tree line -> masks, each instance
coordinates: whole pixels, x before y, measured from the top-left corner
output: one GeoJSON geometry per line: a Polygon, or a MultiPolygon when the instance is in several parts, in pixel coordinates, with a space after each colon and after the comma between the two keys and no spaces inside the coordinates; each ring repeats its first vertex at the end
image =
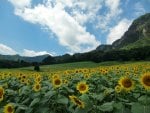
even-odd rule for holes
{"type": "Polygon", "coordinates": [[[74,62],[87,61],[92,61],[97,63],[107,61],[133,61],[146,60],[150,60],[150,46],[145,46],[145,47],[130,49],[131,50],[116,49],[107,51],[99,50],[95,50],[90,52],[84,53],[77,53],[73,55],[65,54],[65,55],[53,57],[51,56],[46,57],[41,63],[33,62],[26,62],[22,60],[15,61],[5,60],[0,60],[0,68],[16,68],[32,66],[47,65],[53,64],[68,63],[74,62]]]}
{"type": "Polygon", "coordinates": [[[84,53],[77,53],[73,55],[66,54],[62,56],[55,57],[49,56],[43,60],[42,64],[50,64],[67,63],[73,62],[88,61],[92,61],[97,63],[107,61],[133,61],[146,60],[150,60],[150,46],[146,46],[144,47],[131,49],[129,50],[120,49],[116,49],[108,51],[96,50],[90,52],[84,53]]]}

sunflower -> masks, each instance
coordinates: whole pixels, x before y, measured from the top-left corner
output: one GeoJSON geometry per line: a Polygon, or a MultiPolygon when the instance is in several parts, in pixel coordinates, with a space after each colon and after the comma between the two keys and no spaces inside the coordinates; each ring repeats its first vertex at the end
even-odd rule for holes
{"type": "Polygon", "coordinates": [[[150,72],[144,74],[140,77],[140,81],[144,88],[148,90],[150,89],[150,72]]]}
{"type": "Polygon", "coordinates": [[[55,74],[51,77],[54,79],[59,78],[59,75],[57,74],[55,74]]]}
{"type": "Polygon", "coordinates": [[[105,96],[109,95],[110,93],[111,92],[107,89],[105,89],[103,93],[105,96]]]}
{"type": "Polygon", "coordinates": [[[119,80],[119,84],[123,90],[124,89],[125,91],[129,91],[133,89],[134,83],[129,77],[123,77],[119,80]]]}
{"type": "Polygon", "coordinates": [[[0,97],[0,102],[3,101],[3,97],[4,99],[3,95],[1,96],[0,97]]]}
{"type": "Polygon", "coordinates": [[[76,87],[76,88],[79,92],[83,94],[87,92],[88,92],[89,88],[89,86],[85,83],[87,82],[79,82],[76,87]]]}
{"type": "Polygon", "coordinates": [[[85,106],[84,102],[83,102],[75,96],[73,95],[74,96],[69,96],[70,100],[76,105],[80,108],[84,108],[85,106]]]}
{"type": "Polygon", "coordinates": [[[37,92],[38,91],[41,89],[41,84],[39,83],[35,83],[33,87],[33,90],[37,92]]]}
{"type": "Polygon", "coordinates": [[[64,79],[66,80],[63,80],[63,84],[68,84],[68,80],[64,79]]]}
{"type": "Polygon", "coordinates": [[[87,74],[84,74],[84,78],[86,79],[90,78],[90,74],[89,73],[85,73],[87,74]]]}
{"type": "Polygon", "coordinates": [[[4,106],[4,113],[14,113],[14,106],[11,104],[6,104],[8,105],[4,106]]]}
{"type": "Polygon", "coordinates": [[[120,93],[122,89],[120,85],[118,85],[115,87],[115,91],[118,93],[120,93]]]}
{"type": "Polygon", "coordinates": [[[35,80],[35,82],[41,82],[42,81],[42,77],[41,76],[37,76],[35,80]]]}
{"type": "Polygon", "coordinates": [[[4,91],[3,87],[0,86],[0,103],[3,99],[4,91]]]}
{"type": "Polygon", "coordinates": [[[53,78],[52,82],[54,86],[55,88],[56,86],[56,88],[61,86],[62,82],[62,81],[59,77],[57,78],[53,78]]]}

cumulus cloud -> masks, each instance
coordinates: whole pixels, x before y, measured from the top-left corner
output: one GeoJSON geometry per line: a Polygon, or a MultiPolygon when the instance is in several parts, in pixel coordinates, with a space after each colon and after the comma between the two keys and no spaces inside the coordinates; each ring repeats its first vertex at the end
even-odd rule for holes
{"type": "Polygon", "coordinates": [[[18,53],[10,47],[6,45],[2,44],[0,44],[0,54],[7,55],[14,55],[18,53]]]}
{"type": "MultiPolygon", "coordinates": [[[[72,53],[79,52],[84,52],[89,51],[96,48],[100,43],[100,41],[96,40],[95,36],[89,32],[87,32],[86,27],[82,25],[87,22],[89,22],[86,20],[91,20],[92,22],[92,15],[94,16],[99,9],[100,7],[101,6],[96,4],[98,4],[98,0],[88,0],[88,3],[86,0],[79,2],[76,1],[78,0],[58,0],[54,1],[50,0],[45,0],[44,4],[37,4],[39,5],[32,7],[34,8],[29,7],[17,8],[14,2],[13,4],[15,7],[15,14],[21,17],[26,21],[30,22],[34,24],[40,24],[43,28],[43,26],[47,28],[51,31],[56,35],[60,45],[61,45],[67,48],[69,52],[74,52],[72,53]],[[70,11],[71,12],[67,12],[67,7],[70,11]],[[83,12],[86,11],[86,13],[83,12]],[[79,9],[81,10],[76,10],[79,9]],[[95,7],[96,5],[96,9],[95,7]]],[[[27,0],[29,1],[31,0],[27,0]]]]}
{"type": "Polygon", "coordinates": [[[130,26],[132,21],[131,21],[127,19],[122,19],[117,25],[111,28],[107,37],[107,44],[111,44],[116,40],[120,38],[121,38],[121,37],[125,32],[126,31],[128,30],[129,26],[130,26]]]}
{"type": "Polygon", "coordinates": [[[41,51],[37,52],[33,50],[24,49],[22,55],[25,56],[31,57],[44,55],[47,54],[54,56],[56,55],[56,54],[52,52],[53,53],[49,53],[46,51],[41,51]]]}
{"type": "Polygon", "coordinates": [[[73,11],[72,9],[72,17],[78,22],[82,25],[88,22],[93,22],[95,19],[96,21],[98,10],[99,12],[102,7],[103,0],[84,0],[78,1],[76,0],[76,1],[72,7],[73,11]]]}
{"type": "Polygon", "coordinates": [[[121,11],[120,7],[119,9],[120,1],[121,0],[105,0],[105,3],[106,5],[109,9],[109,13],[107,14],[108,18],[111,17],[118,15],[121,11]]]}
{"type": "Polygon", "coordinates": [[[25,49],[21,52],[20,53],[16,51],[12,48],[6,45],[0,43],[0,54],[5,55],[13,55],[20,54],[22,56],[26,56],[30,57],[43,55],[48,54],[52,56],[56,56],[56,53],[54,52],[50,52],[50,53],[46,51],[41,51],[35,52],[37,51],[25,49]]]}
{"type": "Polygon", "coordinates": [[[25,7],[29,7],[31,5],[31,1],[33,0],[7,0],[10,2],[16,7],[14,8],[19,8],[23,9],[25,7]]]}
{"type": "Polygon", "coordinates": [[[8,0],[14,5],[15,9],[15,14],[19,16],[26,21],[35,24],[40,24],[42,28],[44,27],[49,30],[49,31],[54,33],[57,38],[60,45],[65,47],[66,48],[67,48],[69,53],[82,52],[84,52],[92,50],[96,48],[100,43],[92,33],[88,32],[86,28],[87,23],[92,23],[92,25],[101,30],[104,31],[110,32],[107,39],[107,43],[111,43],[115,40],[121,37],[121,36],[127,29],[130,22],[126,19],[121,20],[116,26],[111,28],[111,24],[112,20],[116,23],[118,17],[123,11],[120,6],[121,2],[121,0],[43,0],[43,3],[41,3],[35,6],[31,3],[31,0],[24,0],[27,2],[21,3],[25,5],[18,5],[17,0],[8,0]],[[102,8],[106,10],[104,12],[103,14],[101,10],[102,8]],[[117,30],[120,29],[122,30],[117,30]]]}
{"type": "Polygon", "coordinates": [[[110,26],[109,25],[113,19],[115,21],[119,14],[120,15],[122,13],[122,9],[120,7],[120,2],[122,1],[118,0],[106,0],[104,1],[106,8],[109,10],[103,15],[99,15],[98,18],[99,18],[98,23],[96,27],[99,28],[101,28],[101,30],[106,31],[108,31],[110,26]]]}

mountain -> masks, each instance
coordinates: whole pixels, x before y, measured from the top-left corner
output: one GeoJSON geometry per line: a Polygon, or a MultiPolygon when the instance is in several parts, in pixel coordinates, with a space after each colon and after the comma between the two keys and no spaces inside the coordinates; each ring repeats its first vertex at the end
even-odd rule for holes
{"type": "Polygon", "coordinates": [[[112,45],[103,45],[105,44],[99,46],[95,49],[97,50],[106,51],[108,51],[112,49],[112,45]]]}
{"type": "Polygon", "coordinates": [[[16,60],[21,59],[21,56],[17,55],[0,55],[0,60],[7,60],[18,61],[16,60]]]}
{"type": "Polygon", "coordinates": [[[112,44],[113,48],[125,48],[123,49],[138,47],[150,45],[149,41],[150,43],[150,13],[148,13],[140,17],[133,21],[132,25],[129,27],[128,31],[125,32],[123,36],[119,39],[117,40],[112,44]]]}
{"type": "Polygon", "coordinates": [[[150,13],[148,13],[146,14],[141,16],[135,20],[133,22],[129,28],[124,34],[121,38],[113,42],[112,45],[101,45],[96,48],[96,50],[100,50],[107,51],[114,49],[129,49],[142,47],[146,46],[150,46],[150,13]]]}
{"type": "Polygon", "coordinates": [[[17,55],[0,55],[0,60],[4,60],[15,61],[19,61],[20,60],[21,61],[22,60],[26,62],[42,62],[43,60],[44,59],[50,55],[47,54],[45,55],[38,56],[32,57],[28,57],[17,55]]]}
{"type": "Polygon", "coordinates": [[[21,59],[27,62],[41,62],[46,58],[51,55],[46,54],[44,55],[32,57],[21,57],[21,59]]]}

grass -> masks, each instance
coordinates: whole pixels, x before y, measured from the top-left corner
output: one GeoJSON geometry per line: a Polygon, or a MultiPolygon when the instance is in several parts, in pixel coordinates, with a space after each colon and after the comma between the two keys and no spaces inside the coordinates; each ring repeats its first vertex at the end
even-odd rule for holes
{"type": "MultiPolygon", "coordinates": [[[[146,61],[134,62],[122,62],[112,61],[110,62],[111,61],[107,62],[96,63],[92,62],[80,62],[70,63],[60,64],[46,65],[40,66],[41,72],[52,72],[59,71],[70,70],[80,68],[93,68],[101,66],[108,66],[117,65],[128,64],[141,63],[141,64],[146,62],[146,61]]],[[[31,67],[18,68],[8,69],[0,69],[0,71],[11,72],[19,71],[24,72],[34,72],[34,68],[33,66],[31,67]]],[[[148,60],[147,62],[149,62],[150,63],[148,60]]]]}

